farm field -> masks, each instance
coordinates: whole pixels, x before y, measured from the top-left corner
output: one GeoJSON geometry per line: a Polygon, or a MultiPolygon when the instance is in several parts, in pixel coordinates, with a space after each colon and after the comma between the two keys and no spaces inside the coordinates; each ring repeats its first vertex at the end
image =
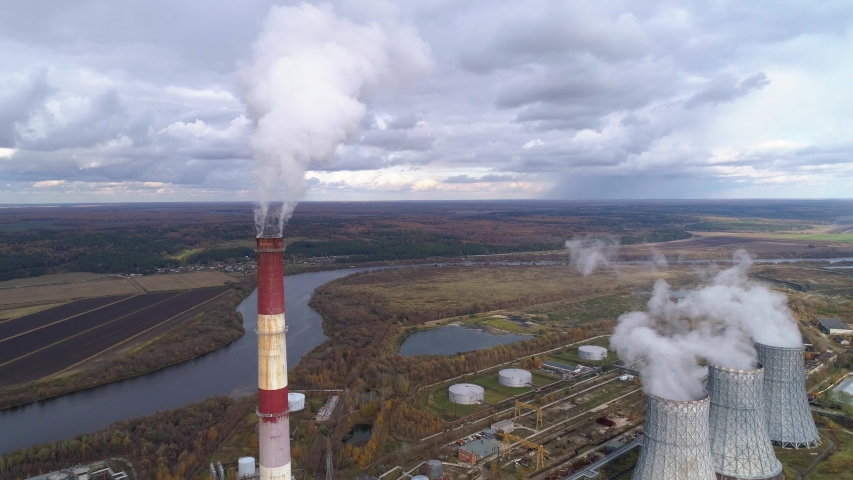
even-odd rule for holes
{"type": "Polygon", "coordinates": [[[226,286],[177,292],[156,293],[121,297],[113,297],[82,300],[31,315],[0,323],[0,388],[32,381],[56,373],[121,345],[153,329],[173,325],[186,315],[192,315],[199,307],[226,292],[226,286]]]}
{"type": "Polygon", "coordinates": [[[135,286],[126,278],[117,278],[113,277],[101,280],[82,281],[75,283],[0,289],[0,305],[31,304],[66,301],[84,298],[141,293],[139,287],[135,286]]]}
{"type": "Polygon", "coordinates": [[[203,272],[195,272],[179,274],[143,276],[137,277],[133,277],[133,281],[147,291],[151,292],[200,288],[221,286],[232,280],[228,275],[217,271],[207,271],[203,272]]]}
{"type": "Polygon", "coordinates": [[[66,283],[70,283],[91,280],[106,277],[115,277],[115,275],[109,275],[84,272],[67,273],[55,274],[9,280],[0,282],[0,289],[4,288],[43,285],[48,285],[66,283]]]}

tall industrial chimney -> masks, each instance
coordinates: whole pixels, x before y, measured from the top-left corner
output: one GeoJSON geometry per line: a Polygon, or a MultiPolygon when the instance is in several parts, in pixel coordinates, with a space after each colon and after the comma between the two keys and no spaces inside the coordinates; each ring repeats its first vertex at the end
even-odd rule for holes
{"type": "Polygon", "coordinates": [[[810,448],[819,444],[820,440],[808,403],[805,387],[804,347],[777,347],[756,343],[755,345],[758,355],[758,360],[765,368],[765,407],[770,439],[776,445],[787,448],[810,448]]]}
{"type": "Polygon", "coordinates": [[[631,480],[716,480],[711,455],[709,431],[709,398],[693,401],[675,401],[648,394],[646,400],[646,416],[643,441],[639,458],[631,480]]]}
{"type": "Polygon", "coordinates": [[[718,366],[709,365],[708,386],[710,401],[710,423],[711,449],[715,471],[719,480],[780,480],[784,479],[781,464],[775,456],[769,436],[764,407],[764,369],[746,370],[736,370],[718,366]]]}
{"type": "Polygon", "coordinates": [[[258,325],[256,331],[258,335],[258,382],[259,450],[260,480],[291,480],[291,474],[289,434],[287,367],[286,356],[286,330],[284,310],[283,255],[283,239],[279,237],[257,237],[258,279],[258,325]]]}

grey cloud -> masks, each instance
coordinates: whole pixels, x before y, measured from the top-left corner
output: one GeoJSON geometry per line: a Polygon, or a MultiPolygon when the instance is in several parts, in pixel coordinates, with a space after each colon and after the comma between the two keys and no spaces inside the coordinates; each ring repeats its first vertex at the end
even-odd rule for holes
{"type": "Polygon", "coordinates": [[[26,123],[37,109],[43,107],[43,102],[53,91],[47,80],[46,70],[42,70],[29,74],[23,87],[13,90],[0,100],[0,148],[15,148],[17,137],[16,131],[18,123],[26,123]]]}
{"type": "Polygon", "coordinates": [[[462,175],[452,176],[445,179],[444,183],[460,184],[461,183],[493,183],[515,181],[514,177],[507,175],[502,175],[489,174],[479,177],[473,177],[466,175],[462,175]]]}
{"type": "Polygon", "coordinates": [[[413,114],[406,114],[395,117],[387,123],[387,127],[391,129],[410,129],[415,127],[418,123],[420,119],[417,115],[413,114]]]}
{"type": "Polygon", "coordinates": [[[764,72],[758,72],[744,79],[738,83],[735,78],[730,75],[723,75],[711,81],[707,87],[690,97],[685,103],[685,107],[689,109],[708,104],[717,104],[730,102],[745,96],[754,90],[759,90],[771,83],[764,72]]]}
{"type": "Polygon", "coordinates": [[[379,147],[389,151],[423,151],[431,149],[435,139],[426,135],[408,131],[396,129],[388,129],[386,130],[372,130],[364,132],[359,143],[365,145],[379,147]]]}

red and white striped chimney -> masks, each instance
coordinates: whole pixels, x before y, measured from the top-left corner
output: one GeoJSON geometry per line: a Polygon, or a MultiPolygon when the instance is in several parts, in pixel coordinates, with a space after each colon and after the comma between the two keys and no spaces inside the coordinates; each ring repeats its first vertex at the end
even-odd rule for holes
{"type": "Polygon", "coordinates": [[[288,395],[286,349],[286,330],[284,310],[283,255],[283,239],[279,237],[258,237],[257,242],[258,274],[258,325],[256,331],[258,335],[258,387],[259,401],[258,414],[260,418],[259,427],[259,446],[260,480],[291,480],[291,466],[289,436],[288,395]]]}

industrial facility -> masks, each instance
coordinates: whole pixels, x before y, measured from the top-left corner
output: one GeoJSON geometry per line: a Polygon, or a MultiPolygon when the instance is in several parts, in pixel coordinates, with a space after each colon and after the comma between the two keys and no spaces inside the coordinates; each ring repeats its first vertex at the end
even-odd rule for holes
{"type": "Polygon", "coordinates": [[[523,387],[532,385],[532,375],[530,371],[514,368],[509,369],[504,369],[499,371],[499,384],[510,387],[523,387]]]}
{"type": "Polygon", "coordinates": [[[711,447],[714,469],[720,479],[767,479],[780,480],[784,478],[781,464],[775,456],[768,432],[768,428],[764,407],[764,368],[752,370],[738,370],[712,365],[709,367],[708,386],[710,401],[710,425],[711,447]]]}
{"type": "Polygon", "coordinates": [[[683,401],[669,400],[648,393],[646,400],[646,419],[641,452],[631,480],[713,480],[717,478],[714,471],[710,445],[709,407],[711,402],[708,397],[693,401],[683,401]]]}
{"type": "Polygon", "coordinates": [[[468,405],[481,403],[484,399],[485,392],[482,386],[466,383],[454,384],[449,387],[448,394],[450,401],[457,404],[468,405]]]}
{"type": "Polygon", "coordinates": [[[765,411],[768,422],[769,436],[774,445],[790,448],[809,448],[818,445],[820,440],[809,406],[805,386],[804,347],[777,347],[756,343],[755,346],[758,353],[758,362],[764,366],[765,411]]]}
{"type": "Polygon", "coordinates": [[[259,448],[260,480],[291,480],[290,454],[289,401],[287,377],[285,306],[284,300],[283,239],[279,237],[257,237],[258,279],[258,322],[256,331],[258,335],[258,384],[259,448]]]}
{"type": "Polygon", "coordinates": [[[581,360],[590,361],[602,361],[606,359],[608,354],[608,350],[604,347],[593,345],[583,345],[578,348],[578,355],[581,360]]]}

